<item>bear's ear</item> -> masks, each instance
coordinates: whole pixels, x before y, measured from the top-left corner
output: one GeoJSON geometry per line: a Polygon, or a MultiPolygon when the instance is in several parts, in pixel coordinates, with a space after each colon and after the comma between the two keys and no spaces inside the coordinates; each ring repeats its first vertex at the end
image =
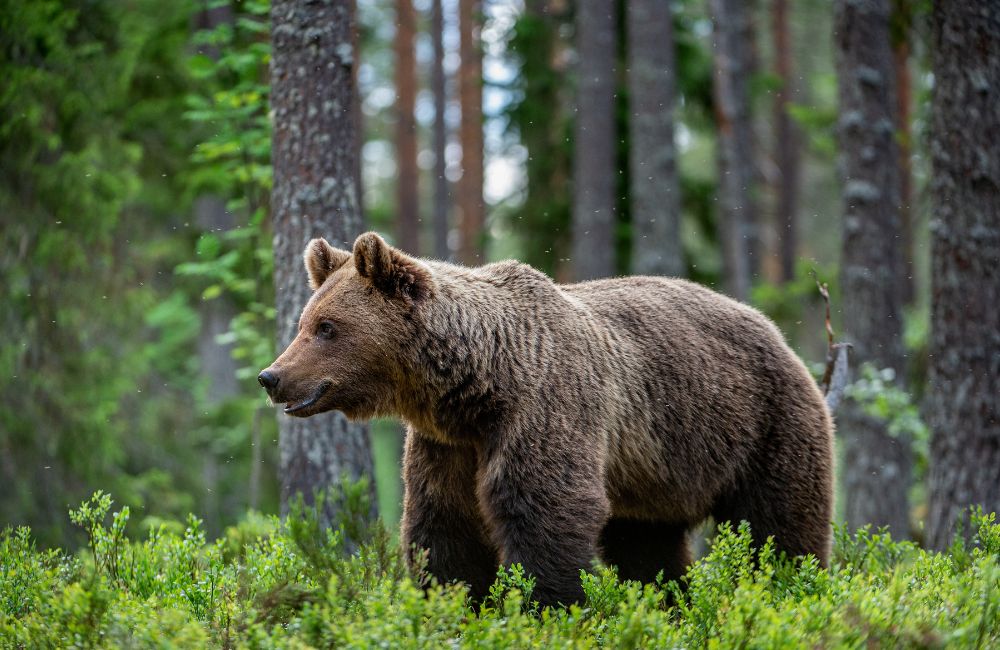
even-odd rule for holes
{"type": "Polygon", "coordinates": [[[418,301],[430,296],[432,285],[430,270],[419,261],[390,246],[375,232],[368,232],[359,236],[355,242],[353,252],[354,262],[359,275],[371,281],[374,287],[391,298],[400,298],[410,301],[418,301]]]}
{"type": "Polygon", "coordinates": [[[309,279],[310,288],[314,291],[321,287],[328,276],[347,262],[351,255],[349,252],[335,248],[322,238],[314,238],[307,244],[303,256],[309,279]]]}

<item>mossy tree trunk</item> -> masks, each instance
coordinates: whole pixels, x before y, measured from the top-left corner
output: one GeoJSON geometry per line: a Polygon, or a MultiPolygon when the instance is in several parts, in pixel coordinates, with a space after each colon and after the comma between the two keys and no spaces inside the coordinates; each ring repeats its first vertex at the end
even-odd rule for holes
{"type": "MultiPolygon", "coordinates": [[[[892,368],[901,381],[904,369],[900,290],[899,158],[895,137],[895,81],[889,30],[889,0],[838,0],[835,4],[835,48],[839,95],[839,136],[843,205],[841,284],[845,336],[854,346],[854,364],[869,363],[880,369],[892,368]]],[[[847,523],[852,529],[869,523],[888,527],[897,538],[910,534],[908,495],[911,479],[910,440],[890,435],[885,421],[866,415],[857,403],[847,401],[837,421],[845,443],[844,474],[847,523]]]]}
{"type": "Polygon", "coordinates": [[[1000,511],[1000,5],[993,0],[934,3],[932,22],[932,64],[935,81],[932,103],[931,148],[933,170],[931,192],[933,204],[932,253],[931,363],[928,410],[932,430],[927,541],[931,547],[945,550],[952,538],[955,522],[969,505],[981,505],[985,511],[1000,511]]]}
{"type": "Polygon", "coordinates": [[[684,266],[680,235],[680,196],[674,136],[674,117],[676,98],[676,72],[671,3],[665,0],[630,0],[627,7],[628,63],[630,152],[633,240],[633,272],[640,274],[683,276],[684,266]]]}
{"type": "MultiPolygon", "coordinates": [[[[358,123],[355,78],[354,1],[336,0],[320,3],[303,0],[274,0],[271,9],[271,105],[273,113],[272,161],[274,174],[272,195],[278,347],[283,350],[295,336],[297,319],[310,294],[301,255],[309,238],[323,236],[334,245],[350,249],[354,238],[364,230],[359,183],[358,123]]],[[[314,492],[339,483],[341,475],[372,477],[372,458],[367,424],[350,423],[338,411],[301,419],[279,415],[280,477],[283,512],[287,512],[289,500],[300,492],[310,502],[314,492]]],[[[326,522],[335,518],[334,505],[327,502],[326,522]]]]}

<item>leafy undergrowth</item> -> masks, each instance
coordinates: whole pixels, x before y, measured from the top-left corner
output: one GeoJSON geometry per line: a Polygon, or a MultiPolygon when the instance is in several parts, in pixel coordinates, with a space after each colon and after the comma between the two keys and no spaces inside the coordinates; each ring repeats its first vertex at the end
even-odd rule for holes
{"type": "Polygon", "coordinates": [[[612,569],[600,567],[581,575],[588,599],[580,606],[541,609],[530,599],[533,581],[516,566],[501,570],[487,602],[472,607],[462,586],[434,586],[425,591],[405,567],[400,549],[380,525],[359,528],[356,519],[333,531],[320,531],[315,508],[298,505],[286,521],[253,514],[219,540],[208,541],[194,516],[183,526],[153,528],[143,541],[126,538],[127,509],[111,514],[111,498],[99,493],[70,515],[89,535],[89,546],[76,556],[36,549],[27,528],[7,529],[0,536],[0,647],[391,647],[643,647],[997,647],[1000,643],[1000,528],[993,515],[973,517],[976,533],[969,544],[958,542],[944,555],[864,530],[854,535],[838,532],[831,570],[819,569],[814,560],[791,562],[776,558],[770,545],[754,551],[745,525],[737,530],[722,525],[707,557],[693,565],[680,583],[645,585],[618,581],[612,569]],[[344,531],[365,542],[355,554],[345,552],[344,531]]]}

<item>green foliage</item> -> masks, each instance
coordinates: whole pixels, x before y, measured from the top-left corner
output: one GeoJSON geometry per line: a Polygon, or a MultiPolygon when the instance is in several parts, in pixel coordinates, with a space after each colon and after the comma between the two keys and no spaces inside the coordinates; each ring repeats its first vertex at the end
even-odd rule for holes
{"type": "Polygon", "coordinates": [[[846,388],[845,394],[859,404],[865,413],[887,423],[889,434],[905,441],[912,446],[914,452],[916,477],[920,481],[926,473],[929,461],[930,429],[921,417],[919,405],[914,401],[910,393],[900,387],[895,370],[890,368],[878,369],[867,362],[861,366],[858,379],[846,388]]]}
{"type": "Polygon", "coordinates": [[[84,486],[101,483],[144,519],[168,521],[198,507],[213,535],[245,509],[251,462],[256,458],[264,467],[258,506],[276,506],[273,452],[262,444],[274,440],[275,421],[261,417],[258,389],[247,380],[233,399],[216,400],[198,348],[205,345],[205,302],[228,301],[237,314],[227,337],[245,379],[274,353],[272,266],[266,210],[270,180],[267,104],[267,1],[233,3],[233,23],[192,36],[193,15],[206,3],[141,1],[130,2],[46,1],[4,4],[0,14],[0,158],[4,161],[0,179],[0,271],[6,291],[0,323],[6,336],[0,344],[0,385],[6,400],[0,410],[0,470],[10,481],[0,495],[0,520],[31,525],[42,544],[72,546],[82,537],[53,512],[84,497],[84,486]],[[195,226],[193,201],[210,193],[229,201],[228,211],[242,219],[237,228],[211,233],[212,226],[195,226]]]}
{"type": "Polygon", "coordinates": [[[198,278],[202,287],[201,300],[214,300],[224,296],[237,304],[237,312],[220,344],[232,345],[232,354],[240,364],[238,378],[249,380],[274,357],[274,332],[273,257],[268,223],[272,170],[270,164],[271,129],[268,114],[269,85],[267,78],[270,50],[267,16],[270,3],[266,0],[253,0],[240,3],[232,23],[225,22],[195,34],[195,44],[216,56],[201,53],[188,58],[188,69],[200,83],[186,98],[188,109],[183,116],[193,124],[209,127],[208,137],[196,145],[192,157],[193,167],[189,181],[194,191],[218,193],[227,200],[226,210],[238,216],[238,223],[220,232],[203,232],[196,245],[197,261],[183,263],[176,268],[177,275],[198,278]]]}
{"type": "Polygon", "coordinates": [[[189,2],[96,3],[72,0],[5,3],[0,16],[0,159],[4,160],[0,177],[0,277],[4,277],[4,308],[0,312],[0,387],[6,399],[0,409],[0,445],[6,489],[0,492],[0,519],[33,525],[39,538],[49,543],[73,543],[71,529],[52,512],[83,497],[83,486],[97,481],[114,489],[130,506],[146,506],[157,491],[157,511],[177,515],[192,505],[182,486],[198,480],[182,466],[173,472],[164,471],[162,458],[185,456],[162,431],[181,427],[186,415],[175,405],[189,394],[194,368],[187,362],[199,325],[192,311],[165,309],[178,304],[171,289],[162,288],[162,277],[183,253],[183,238],[177,235],[178,213],[186,208],[177,172],[194,135],[181,126],[180,88],[188,82],[178,52],[184,47],[191,9],[189,2]]]}
{"type": "MultiPolygon", "coordinates": [[[[501,569],[486,601],[476,609],[463,588],[455,585],[420,588],[423,579],[406,571],[400,550],[377,524],[368,528],[357,553],[346,553],[343,524],[333,531],[320,529],[317,506],[296,506],[287,520],[252,515],[210,543],[195,517],[179,530],[154,526],[142,541],[123,536],[127,508],[111,514],[111,497],[98,492],[70,516],[87,531],[90,547],[76,558],[34,548],[29,530],[8,528],[0,534],[0,647],[108,647],[160,645],[180,647],[574,647],[771,647],[948,646],[991,647],[1000,642],[1000,528],[994,514],[974,513],[969,520],[976,533],[968,544],[959,537],[949,554],[931,553],[864,528],[855,535],[837,529],[832,566],[825,570],[812,558],[791,560],[775,555],[772,543],[753,549],[748,526],[721,526],[708,555],[694,564],[680,581],[646,585],[619,581],[612,567],[581,573],[586,602],[566,608],[540,608],[530,600],[535,581],[518,565],[501,569]]],[[[343,491],[364,490],[347,483],[328,498],[348,501],[348,519],[361,517],[366,505],[343,491]]]]}
{"type": "MultiPolygon", "coordinates": [[[[832,284],[832,291],[836,291],[837,274],[834,268],[821,266],[814,261],[800,258],[796,263],[794,280],[782,284],[758,283],[752,287],[751,303],[777,322],[784,332],[794,330],[811,314],[816,314],[822,317],[824,310],[822,297],[817,288],[817,282],[832,284]]],[[[823,333],[822,328],[817,334],[823,333]]]]}

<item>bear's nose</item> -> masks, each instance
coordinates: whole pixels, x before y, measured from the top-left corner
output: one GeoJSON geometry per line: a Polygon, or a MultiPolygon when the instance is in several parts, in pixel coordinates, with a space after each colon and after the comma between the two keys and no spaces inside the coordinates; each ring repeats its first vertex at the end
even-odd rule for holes
{"type": "Polygon", "coordinates": [[[263,370],[258,376],[258,382],[264,389],[270,392],[278,385],[279,379],[276,374],[269,370],[263,370]]]}

